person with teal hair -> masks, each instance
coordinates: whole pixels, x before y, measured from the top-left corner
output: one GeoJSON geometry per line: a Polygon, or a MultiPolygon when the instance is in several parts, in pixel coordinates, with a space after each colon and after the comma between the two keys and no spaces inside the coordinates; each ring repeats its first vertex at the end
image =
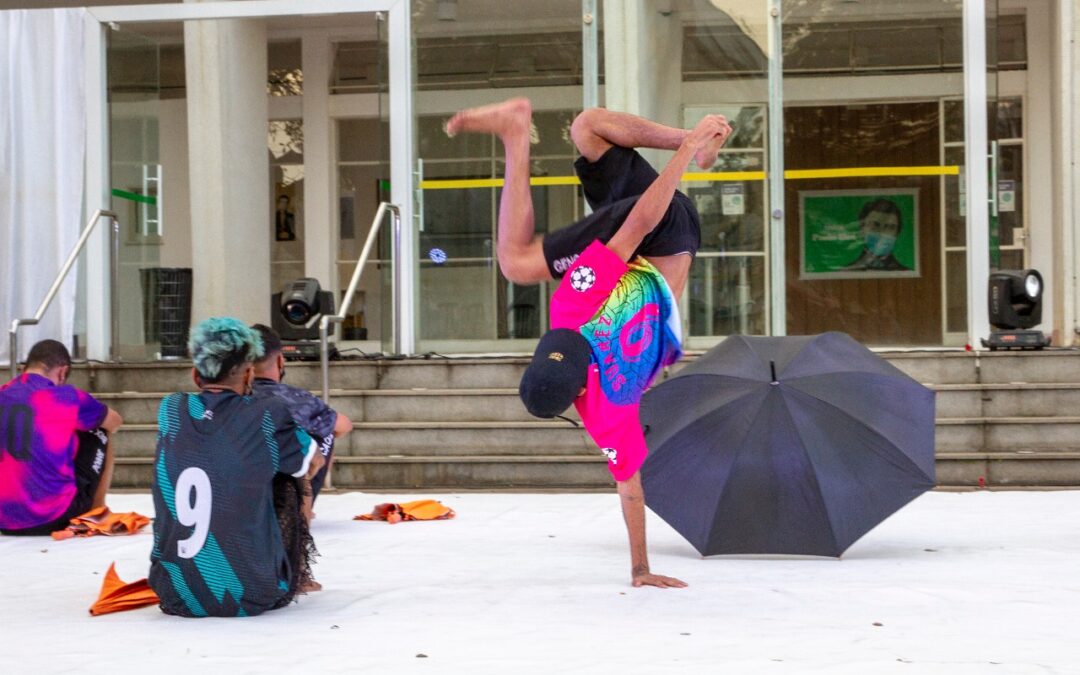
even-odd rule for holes
{"type": "Polygon", "coordinates": [[[152,492],[155,506],[154,535],[149,583],[159,597],[163,612],[183,616],[249,616],[288,605],[297,594],[321,588],[311,577],[310,560],[316,551],[301,510],[303,489],[300,483],[322,468],[323,459],[314,440],[294,422],[286,405],[278,399],[252,396],[253,362],[264,353],[260,335],[235,318],[210,318],[191,329],[189,348],[194,364],[192,376],[199,393],[171,393],[160,404],[152,492]]]}

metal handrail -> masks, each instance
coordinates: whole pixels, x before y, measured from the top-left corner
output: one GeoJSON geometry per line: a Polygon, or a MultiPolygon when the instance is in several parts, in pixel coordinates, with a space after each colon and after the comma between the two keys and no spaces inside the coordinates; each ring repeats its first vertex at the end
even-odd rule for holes
{"type": "Polygon", "coordinates": [[[110,235],[110,312],[111,318],[110,359],[115,359],[118,351],[119,319],[117,311],[118,303],[118,265],[119,243],[119,223],[114,212],[100,209],[95,211],[82,231],[76,244],[66,260],[32,318],[13,319],[9,333],[10,357],[10,369],[12,379],[18,375],[18,329],[23,326],[29,326],[38,324],[57,293],[100,219],[108,218],[112,224],[110,235]]]}
{"type": "Polygon", "coordinates": [[[393,309],[392,336],[393,353],[401,353],[400,307],[399,296],[401,285],[400,280],[403,273],[400,257],[401,223],[400,207],[383,201],[377,209],[368,235],[337,314],[322,316],[319,325],[323,401],[329,404],[329,324],[343,322],[350,306],[364,267],[378,234],[386,212],[391,211],[393,218],[393,232],[391,256],[393,275],[391,300],[393,309]]]}

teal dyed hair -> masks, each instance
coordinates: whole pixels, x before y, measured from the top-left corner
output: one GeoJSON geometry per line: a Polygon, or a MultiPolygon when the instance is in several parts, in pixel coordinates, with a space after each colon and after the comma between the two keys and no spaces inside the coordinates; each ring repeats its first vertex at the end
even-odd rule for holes
{"type": "Polygon", "coordinates": [[[229,317],[214,317],[201,322],[192,329],[188,345],[197,373],[209,382],[215,382],[225,377],[237,366],[245,362],[251,362],[261,357],[263,353],[262,341],[258,333],[237,319],[229,317]]]}

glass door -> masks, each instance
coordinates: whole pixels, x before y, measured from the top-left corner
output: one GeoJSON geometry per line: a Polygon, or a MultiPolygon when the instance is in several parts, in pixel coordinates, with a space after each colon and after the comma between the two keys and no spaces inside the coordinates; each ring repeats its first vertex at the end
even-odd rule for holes
{"type": "Polygon", "coordinates": [[[186,270],[186,281],[171,277],[160,265],[166,225],[163,206],[166,199],[161,152],[161,48],[155,39],[127,30],[108,31],[107,60],[110,162],[111,208],[117,214],[120,227],[119,258],[119,306],[113,310],[119,313],[119,356],[126,360],[143,360],[161,355],[163,340],[168,353],[172,344],[173,356],[183,356],[182,348],[177,352],[176,345],[183,343],[182,336],[171,335],[168,331],[185,330],[178,323],[183,317],[163,315],[162,309],[168,309],[173,298],[165,299],[162,294],[176,295],[175,301],[190,300],[190,270],[186,270]]]}
{"type": "Polygon", "coordinates": [[[758,0],[751,2],[725,2],[697,3],[692,11],[684,12],[682,80],[685,88],[698,94],[684,104],[683,127],[692,128],[706,113],[724,114],[734,131],[714,165],[705,170],[692,164],[681,188],[693,201],[701,219],[702,238],[684,298],[683,316],[690,349],[706,348],[728,334],[768,334],[770,283],[769,275],[770,235],[768,163],[769,139],[768,129],[769,3],[758,0]]]}
{"type": "Polygon", "coordinates": [[[957,303],[949,295],[964,278],[965,215],[942,192],[959,187],[964,145],[963,31],[964,7],[960,0],[918,5],[871,0],[855,4],[838,0],[812,0],[799,3],[784,3],[783,19],[786,311],[789,334],[812,334],[836,329],[873,346],[930,346],[943,344],[943,317],[959,314],[957,323],[963,331],[966,296],[961,289],[957,303]],[[943,203],[952,206],[954,213],[943,213],[943,203]]]}
{"type": "MultiPolygon", "coordinates": [[[[335,139],[337,212],[337,303],[341,303],[372,226],[372,220],[381,202],[391,202],[388,99],[389,87],[387,22],[374,13],[354,16],[350,28],[356,32],[332,45],[333,61],[329,90],[335,117],[332,121],[335,139]]],[[[391,251],[393,231],[391,218],[388,214],[380,227],[377,241],[369,256],[339,334],[341,348],[348,356],[392,351],[393,331],[393,263],[391,251]]]]}

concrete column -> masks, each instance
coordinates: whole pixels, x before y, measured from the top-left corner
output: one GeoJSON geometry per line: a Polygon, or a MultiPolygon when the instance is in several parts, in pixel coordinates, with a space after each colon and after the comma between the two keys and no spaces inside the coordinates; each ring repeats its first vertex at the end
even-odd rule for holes
{"type": "Polygon", "coordinates": [[[1077,159],[1080,143],[1080,122],[1076,108],[1080,101],[1080,78],[1076,72],[1080,65],[1080,14],[1073,4],[1076,0],[1056,0],[1051,18],[1052,46],[1051,72],[1053,99],[1053,141],[1052,160],[1053,166],[1054,268],[1061,271],[1051,281],[1061,289],[1053,298],[1055,316],[1061,318],[1054,326],[1055,344],[1059,346],[1075,345],[1078,341],[1076,331],[1080,318],[1080,212],[1080,200],[1076,196],[1080,181],[1077,159]]]}
{"type": "Polygon", "coordinates": [[[1070,92],[1073,99],[1067,110],[1070,116],[1069,127],[1071,157],[1069,163],[1071,185],[1069,191],[1072,197],[1071,213],[1066,215],[1065,225],[1071,232],[1072,253],[1071,280],[1071,295],[1072,311],[1068,313],[1069,324],[1065,328],[1072,333],[1061,343],[1075,346],[1080,344],[1080,9],[1076,5],[1074,0],[1062,0],[1063,4],[1068,6],[1070,26],[1071,65],[1069,69],[1071,75],[1070,92]]]}
{"type": "Polygon", "coordinates": [[[336,270],[337,237],[334,230],[337,222],[337,211],[335,207],[336,179],[334,168],[334,135],[329,111],[332,46],[326,31],[306,31],[302,37],[302,67],[304,76],[303,109],[304,151],[304,170],[305,276],[317,278],[325,290],[338,291],[338,277],[336,270]]]}
{"type": "Polygon", "coordinates": [[[266,27],[263,19],[187,21],[184,27],[190,173],[191,225],[194,279],[193,322],[212,316],[235,316],[246,322],[269,322],[270,288],[270,197],[269,190],[266,27]]]}
{"type": "MultiPolygon", "coordinates": [[[[682,28],[678,12],[670,11],[670,3],[656,3],[652,0],[606,0],[603,6],[605,70],[605,104],[607,108],[630,113],[672,126],[682,127],[682,28]],[[663,13],[657,9],[658,4],[664,7],[663,13]]],[[[645,156],[655,165],[663,163],[664,153],[646,151],[645,156]]]]}

